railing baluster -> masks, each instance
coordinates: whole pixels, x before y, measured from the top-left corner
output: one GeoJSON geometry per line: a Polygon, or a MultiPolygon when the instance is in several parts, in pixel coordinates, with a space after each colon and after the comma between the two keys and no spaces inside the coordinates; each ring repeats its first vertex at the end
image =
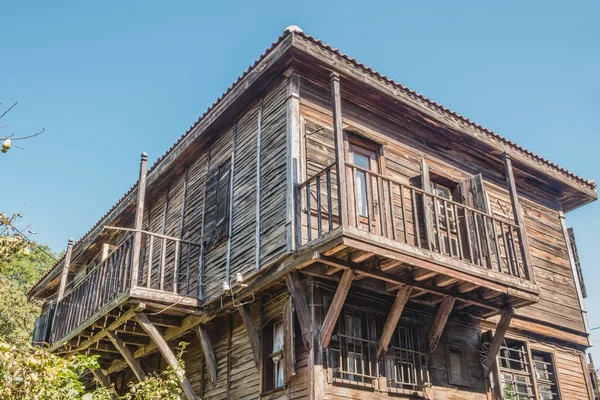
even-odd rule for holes
{"type": "Polygon", "coordinates": [[[454,219],[456,226],[456,232],[458,244],[458,255],[459,259],[463,260],[464,259],[463,248],[461,231],[461,227],[459,223],[459,218],[458,209],[455,203],[452,205],[453,209],[454,219]]]}
{"type": "Polygon", "coordinates": [[[319,238],[322,234],[322,225],[321,204],[321,176],[317,174],[316,181],[316,185],[317,207],[317,228],[318,236],[319,238]]]}
{"type": "Polygon", "coordinates": [[[493,266],[491,246],[490,240],[489,229],[487,221],[488,217],[484,216],[481,216],[482,220],[483,218],[484,225],[485,239],[487,251],[488,252],[487,261],[489,265],[488,268],[493,270],[493,266]]]}
{"type": "Polygon", "coordinates": [[[454,252],[452,244],[452,238],[449,215],[448,212],[448,204],[444,199],[443,203],[445,221],[446,225],[446,231],[448,238],[448,244],[450,256],[452,257],[455,255],[454,252]]]}
{"type": "Polygon", "coordinates": [[[334,230],[333,229],[333,221],[332,200],[331,179],[331,170],[328,168],[326,171],[326,176],[327,196],[328,218],[328,231],[334,230]]]}
{"type": "Polygon", "coordinates": [[[495,219],[491,218],[492,229],[494,241],[495,251],[496,257],[496,261],[498,265],[498,270],[501,274],[502,271],[501,264],[500,252],[500,248],[498,242],[498,237],[496,228],[495,219]]]}
{"type": "Polygon", "coordinates": [[[408,243],[407,221],[406,218],[405,204],[404,193],[405,193],[403,185],[399,185],[400,192],[400,196],[401,214],[402,218],[404,242],[408,243]]]}
{"type": "MultiPolygon", "coordinates": [[[[431,196],[433,201],[434,221],[433,227],[434,229],[434,240],[437,245],[437,250],[439,253],[443,253],[442,238],[442,233],[439,227],[439,222],[440,224],[439,217],[437,197],[431,196]]],[[[428,211],[424,209],[424,213],[428,211]]],[[[425,195],[428,196],[430,195],[425,195]]]]}
{"type": "Polygon", "coordinates": [[[483,250],[481,242],[479,226],[479,216],[475,213],[473,211],[473,219],[475,228],[475,232],[477,249],[477,260],[479,265],[483,266],[483,250]]]}
{"type": "Polygon", "coordinates": [[[413,224],[416,237],[415,239],[418,247],[422,247],[421,244],[420,231],[419,224],[418,211],[416,198],[416,194],[415,190],[411,188],[412,207],[413,215],[413,224]]]}
{"type": "MultiPolygon", "coordinates": [[[[307,239],[309,243],[312,239],[311,224],[312,217],[311,202],[310,196],[311,196],[310,182],[307,182],[306,187],[306,193],[307,221],[307,239]]],[[[340,210],[339,207],[338,210],[340,210]]]]}
{"type": "Polygon", "coordinates": [[[355,220],[354,223],[355,223],[354,227],[359,227],[360,216],[359,215],[359,211],[356,194],[356,167],[352,167],[352,195],[354,211],[355,220]]]}
{"type": "Polygon", "coordinates": [[[165,273],[166,255],[166,248],[167,243],[166,238],[162,238],[161,247],[161,256],[159,268],[160,281],[159,288],[161,291],[164,290],[165,273]]]}
{"type": "Polygon", "coordinates": [[[392,236],[390,231],[388,229],[389,224],[387,220],[388,212],[388,208],[387,206],[388,202],[388,198],[385,194],[382,178],[376,175],[378,196],[379,201],[378,210],[378,214],[380,223],[381,235],[388,238],[392,236]]]}
{"type": "Polygon", "coordinates": [[[146,286],[147,288],[151,288],[152,282],[152,270],[153,266],[154,244],[154,236],[150,235],[149,252],[148,264],[147,273],[147,282],[146,286]]]}
{"type": "MultiPolygon", "coordinates": [[[[515,240],[515,233],[514,235],[515,228],[511,227],[510,228],[511,248],[514,257],[515,269],[517,277],[520,277],[521,273],[520,272],[520,267],[519,258],[517,252],[517,246],[515,240]]],[[[518,231],[518,227],[516,230],[518,231]]]]}
{"type": "Polygon", "coordinates": [[[367,206],[367,215],[368,233],[372,231],[371,221],[374,210],[373,199],[372,185],[370,177],[368,173],[365,173],[366,191],[365,196],[366,194],[367,206]]]}
{"type": "Polygon", "coordinates": [[[508,274],[513,276],[515,275],[508,244],[507,240],[507,236],[505,231],[504,228],[504,223],[500,222],[500,228],[504,247],[505,251],[505,255],[507,262],[508,274]]]}
{"type": "Polygon", "coordinates": [[[186,288],[185,290],[186,296],[189,295],[190,274],[190,253],[191,247],[188,243],[186,246],[187,251],[186,254],[186,288]]]}
{"type": "Polygon", "coordinates": [[[389,201],[388,199],[390,214],[391,224],[391,237],[393,240],[397,240],[396,218],[395,217],[394,197],[393,194],[393,185],[392,181],[388,180],[387,181],[388,185],[389,201]]]}
{"type": "Polygon", "coordinates": [[[179,251],[180,243],[179,241],[175,241],[175,245],[173,273],[173,293],[178,294],[179,280],[179,251]]]}
{"type": "MultiPolygon", "coordinates": [[[[471,236],[472,231],[470,225],[470,220],[468,215],[469,211],[470,210],[464,209],[464,216],[466,232],[467,243],[467,247],[469,256],[469,259],[472,264],[476,264],[475,255],[473,249],[472,234],[471,236]]],[[[473,222],[475,225],[475,215],[473,215],[473,222]]]]}

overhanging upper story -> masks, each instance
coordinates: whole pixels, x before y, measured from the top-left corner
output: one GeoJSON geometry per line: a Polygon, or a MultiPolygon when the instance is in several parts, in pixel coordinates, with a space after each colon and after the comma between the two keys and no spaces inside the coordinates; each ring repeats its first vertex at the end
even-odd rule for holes
{"type": "Polygon", "coordinates": [[[405,283],[416,287],[411,300],[436,305],[447,295],[457,298],[463,311],[486,318],[512,306],[525,321],[543,320],[553,329],[585,334],[586,329],[562,214],[598,198],[594,185],[376,73],[365,66],[297,30],[286,31],[145,175],[145,163],[141,169],[142,193],[135,184],[29,294],[39,298],[61,297],[54,316],[69,321],[53,332],[52,342],[72,341],[105,314],[126,302],[135,301],[206,318],[239,297],[277,281],[290,269],[302,268],[305,273],[337,280],[347,268],[359,272],[355,283],[387,294],[405,283]]]}

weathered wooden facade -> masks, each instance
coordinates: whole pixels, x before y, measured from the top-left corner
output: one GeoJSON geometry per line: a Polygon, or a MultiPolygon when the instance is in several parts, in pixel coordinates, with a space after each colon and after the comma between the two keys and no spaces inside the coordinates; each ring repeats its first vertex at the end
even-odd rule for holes
{"type": "Polygon", "coordinates": [[[32,290],[30,296],[47,300],[34,337],[58,354],[98,353],[102,368],[93,372],[96,381],[123,390],[130,379],[144,380],[147,373],[175,364],[172,347],[181,341],[188,342],[184,370],[178,373],[187,399],[297,398],[574,399],[593,398],[584,353],[590,342],[583,302],[583,283],[572,232],[567,232],[565,213],[597,199],[596,186],[387,78],[295,28],[289,28],[194,125],[148,171],[143,154],[137,184],[77,243],[70,242],[65,257],[32,290]]]}

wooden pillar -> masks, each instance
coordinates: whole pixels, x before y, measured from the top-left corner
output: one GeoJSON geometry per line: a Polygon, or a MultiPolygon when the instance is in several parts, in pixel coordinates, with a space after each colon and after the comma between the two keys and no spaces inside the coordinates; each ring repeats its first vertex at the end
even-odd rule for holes
{"type": "Polygon", "coordinates": [[[147,159],[148,155],[144,152],[141,156],[139,176],[137,198],[135,220],[135,228],[132,253],[132,267],[131,286],[132,288],[137,286],[140,264],[141,243],[142,237],[141,229],[142,231],[144,208],[144,204],[146,188],[147,166],[147,159]]]}
{"type": "Polygon", "coordinates": [[[332,334],[346,298],[353,280],[354,278],[354,272],[350,269],[346,269],[343,274],[335,294],[332,300],[322,325],[321,330],[321,343],[323,348],[327,348],[330,342],[332,334]]]}
{"type": "Polygon", "coordinates": [[[535,280],[532,268],[532,264],[531,255],[529,250],[528,237],[521,208],[519,204],[518,196],[512,166],[511,156],[507,153],[503,153],[508,190],[510,195],[514,221],[519,226],[519,230],[521,234],[519,242],[522,254],[524,255],[523,260],[529,281],[535,284],[535,280]]]}
{"type": "MultiPolygon", "coordinates": [[[[348,214],[349,210],[346,200],[347,187],[346,180],[345,155],[343,123],[341,105],[340,82],[339,74],[334,71],[331,75],[331,88],[332,96],[333,118],[335,153],[335,157],[337,169],[336,179],[339,205],[339,225],[342,226],[350,221],[354,221],[354,218],[348,214]]],[[[353,213],[354,206],[349,208],[353,213]]]]}
{"type": "Polygon", "coordinates": [[[253,320],[249,304],[245,304],[237,307],[248,335],[255,362],[257,369],[260,365],[260,337],[253,320]]]}
{"type": "Polygon", "coordinates": [[[115,347],[121,354],[136,376],[140,382],[146,379],[146,375],[141,366],[139,362],[134,356],[121,338],[113,331],[107,331],[107,335],[108,337],[115,347]]]}
{"type": "Polygon", "coordinates": [[[411,290],[411,286],[405,285],[398,290],[395,301],[394,302],[386,320],[377,349],[378,358],[381,359],[387,350],[390,341],[395,331],[401,316],[404,307],[408,301],[411,290]]]}
{"type": "Polygon", "coordinates": [[[486,362],[484,366],[488,371],[493,366],[496,361],[497,356],[513,316],[515,315],[515,308],[511,308],[502,312],[500,320],[498,324],[495,332],[489,349],[488,349],[486,362]]]}
{"type": "MultiPolygon", "coordinates": [[[[110,391],[111,389],[111,385],[108,379],[108,378],[100,368],[96,368],[98,369],[91,370],[96,380],[104,387],[110,391]]],[[[115,395],[111,393],[111,398],[116,398],[116,396],[115,395]]]]}
{"type": "Polygon", "coordinates": [[[301,286],[300,279],[296,270],[292,270],[286,277],[286,283],[294,304],[296,313],[302,332],[302,338],[304,345],[307,350],[311,350],[312,347],[311,316],[305,296],[301,286]]]}
{"type": "Polygon", "coordinates": [[[67,249],[64,261],[60,284],[58,292],[57,301],[58,303],[63,298],[68,278],[70,263],[72,255],[72,251],[74,242],[73,238],[69,238],[67,249]]]}
{"type": "Polygon", "coordinates": [[[446,296],[441,303],[429,333],[428,338],[429,354],[432,354],[435,350],[440,340],[445,326],[448,318],[453,308],[455,302],[455,298],[450,296],[446,296]]]}
{"type": "Polygon", "coordinates": [[[287,240],[288,251],[295,249],[299,246],[299,240],[301,233],[301,226],[298,221],[299,215],[299,206],[297,189],[300,152],[300,97],[299,93],[300,83],[299,76],[294,74],[294,69],[289,69],[285,74],[288,78],[288,88],[286,110],[287,161],[288,165],[287,177],[286,204],[287,225],[288,229],[287,240]]]}
{"type": "Polygon", "coordinates": [[[196,400],[197,398],[189,381],[185,375],[185,371],[181,368],[177,359],[173,352],[156,327],[152,324],[144,313],[139,313],[135,315],[137,321],[156,345],[158,349],[175,373],[178,379],[179,384],[188,400],[196,400]]]}

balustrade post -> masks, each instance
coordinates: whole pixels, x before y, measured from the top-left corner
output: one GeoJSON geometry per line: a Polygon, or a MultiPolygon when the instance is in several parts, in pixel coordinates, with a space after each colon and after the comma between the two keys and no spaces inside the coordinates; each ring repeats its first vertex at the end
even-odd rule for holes
{"type": "Polygon", "coordinates": [[[60,284],[58,292],[57,301],[58,302],[63,298],[68,278],[70,263],[74,241],[72,237],[68,240],[68,244],[63,266],[60,284]]]}
{"type": "Polygon", "coordinates": [[[526,272],[530,282],[535,283],[535,279],[533,274],[531,257],[529,249],[528,239],[521,207],[518,200],[518,196],[512,166],[511,156],[504,152],[502,156],[504,161],[506,178],[511,201],[513,216],[515,223],[519,228],[519,243],[526,272]]]}
{"type": "Polygon", "coordinates": [[[346,199],[350,196],[346,196],[347,192],[345,160],[344,138],[342,116],[341,104],[340,83],[339,74],[334,71],[331,75],[332,104],[333,112],[333,123],[335,151],[337,191],[339,208],[339,225],[342,226],[349,221],[353,221],[354,206],[349,208],[346,199]]]}
{"type": "Polygon", "coordinates": [[[144,152],[141,156],[139,176],[135,220],[134,225],[135,230],[133,240],[133,245],[131,263],[132,270],[131,277],[131,287],[133,288],[137,286],[139,272],[141,261],[140,252],[141,254],[142,226],[143,222],[144,204],[146,188],[147,168],[147,159],[148,155],[144,152]]]}

